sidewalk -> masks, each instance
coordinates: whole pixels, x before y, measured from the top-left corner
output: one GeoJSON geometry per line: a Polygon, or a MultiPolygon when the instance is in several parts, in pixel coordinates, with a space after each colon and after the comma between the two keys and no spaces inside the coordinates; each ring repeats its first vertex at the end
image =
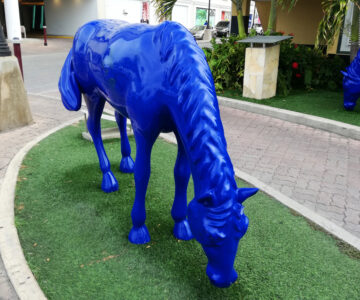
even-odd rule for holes
{"type": "Polygon", "coordinates": [[[336,134],[313,128],[284,121],[270,117],[221,106],[221,115],[228,144],[229,153],[235,167],[246,173],[253,176],[301,204],[326,218],[360,238],[360,141],[346,138],[336,134]]]}
{"type": "MultiPolygon", "coordinates": [[[[221,107],[221,115],[225,131],[230,156],[235,167],[240,170],[253,176],[296,201],[345,229],[354,235],[360,238],[360,141],[355,140],[317,129],[284,121],[274,118],[243,111],[227,107],[221,107]]],[[[56,126],[81,114],[68,112],[62,105],[57,89],[57,80],[61,65],[71,44],[69,41],[56,41],[59,48],[59,52],[54,52],[52,47],[46,49],[36,50],[39,46],[37,40],[23,44],[25,82],[29,95],[29,99],[34,119],[34,124],[14,130],[0,133],[0,187],[7,167],[12,158],[25,144],[41,134],[56,126]]],[[[0,256],[0,300],[7,299],[18,299],[3,268],[0,256]]]]}

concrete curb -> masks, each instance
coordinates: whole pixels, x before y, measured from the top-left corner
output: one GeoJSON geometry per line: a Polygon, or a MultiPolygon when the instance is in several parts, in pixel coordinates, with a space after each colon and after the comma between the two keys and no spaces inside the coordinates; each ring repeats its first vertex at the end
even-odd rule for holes
{"type": "Polygon", "coordinates": [[[360,251],[360,239],[350,233],[341,227],[330,221],[304,206],[293,200],[287,196],[268,185],[264,183],[256,178],[248,174],[243,172],[236,168],[234,168],[235,174],[237,177],[258,188],[265,193],[303,216],[307,219],[315,223],[331,234],[349,244],[360,251]]]}
{"type": "MultiPolygon", "coordinates": [[[[360,251],[360,239],[358,238],[339,226],[302,205],[297,202],[254,177],[248,174],[243,172],[236,168],[234,168],[235,173],[236,177],[237,177],[258,188],[265,193],[303,216],[307,219],[315,223],[331,234],[349,244],[360,251]]],[[[162,134],[159,136],[171,143],[177,144],[176,139],[174,135],[170,134],[162,134]]]]}
{"type": "Polygon", "coordinates": [[[353,139],[360,140],[360,127],[328,119],[282,109],[275,108],[264,105],[252,103],[240,100],[236,100],[224,97],[219,96],[218,99],[221,105],[245,111],[268,116],[286,121],[303,125],[315,128],[334,133],[353,139]]]}
{"type": "Polygon", "coordinates": [[[34,299],[46,299],[27,263],[22,250],[14,220],[14,204],[16,183],[19,169],[24,158],[31,148],[35,146],[39,142],[53,133],[82,119],[82,117],[78,117],[62,124],[39,136],[27,144],[20,150],[16,154],[11,161],[7,169],[0,191],[0,251],[7,274],[18,296],[21,300],[34,299]]]}

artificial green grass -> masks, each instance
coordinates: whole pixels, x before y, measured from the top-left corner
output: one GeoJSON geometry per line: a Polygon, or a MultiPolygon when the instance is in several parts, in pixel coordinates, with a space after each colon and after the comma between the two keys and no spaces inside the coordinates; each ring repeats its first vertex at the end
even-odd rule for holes
{"type": "MultiPolygon", "coordinates": [[[[29,152],[20,171],[16,194],[16,224],[25,256],[41,287],[49,299],[360,299],[360,260],[351,258],[340,251],[334,239],[320,231],[315,230],[301,217],[292,215],[289,209],[260,192],[245,203],[245,211],[250,220],[249,230],[241,241],[235,264],[240,278],[228,289],[219,289],[210,284],[205,273],[207,260],[199,244],[194,240],[187,242],[176,240],[172,235],[173,222],[170,213],[174,191],[173,168],[176,156],[176,147],[158,139],[154,147],[152,157],[152,172],[147,195],[147,224],[152,240],[148,245],[133,245],[126,239],[132,223],[130,216],[134,194],[134,183],[132,174],[121,174],[118,169],[121,154],[118,140],[105,141],[105,146],[111,162],[113,171],[119,181],[119,191],[107,195],[101,191],[101,174],[93,145],[79,137],[84,125],[80,124],[63,129],[47,138],[29,152]]],[[[193,193],[192,184],[189,185],[189,199],[193,193]]],[[[130,141],[135,155],[134,140],[131,136],[130,141]]],[[[245,184],[239,181],[240,187],[245,184]]]]}
{"type": "Polygon", "coordinates": [[[242,92],[233,90],[229,90],[217,95],[250,102],[298,112],[317,116],[334,120],[354,125],[360,126],[360,103],[355,107],[354,111],[346,111],[343,106],[343,91],[337,91],[313,90],[312,91],[294,90],[287,96],[276,96],[269,99],[259,100],[246,98],[242,97],[242,92]]]}

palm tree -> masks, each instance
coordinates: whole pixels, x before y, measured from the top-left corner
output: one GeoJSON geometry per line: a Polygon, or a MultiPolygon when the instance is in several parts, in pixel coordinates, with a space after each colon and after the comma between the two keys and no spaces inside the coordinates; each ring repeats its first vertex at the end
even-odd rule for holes
{"type": "Polygon", "coordinates": [[[333,45],[335,38],[339,34],[344,22],[347,11],[349,7],[349,3],[353,1],[354,5],[352,20],[350,40],[351,42],[351,62],[355,56],[359,48],[359,16],[360,0],[324,0],[322,3],[324,13],[324,17],[319,24],[317,36],[316,40],[316,44],[317,48],[321,44],[333,45]]]}
{"type": "Polygon", "coordinates": [[[246,33],[243,18],[242,7],[243,1],[241,0],[232,0],[232,2],[236,7],[237,12],[238,30],[238,34],[240,39],[242,39],[246,37],[246,33]]]}
{"type": "MultiPolygon", "coordinates": [[[[156,9],[156,15],[158,16],[159,20],[171,20],[171,14],[177,0],[151,0],[154,5],[156,9]]],[[[246,37],[246,34],[243,20],[242,7],[243,0],[230,0],[233,2],[237,9],[238,29],[239,33],[239,37],[242,38],[246,37]]]]}
{"type": "MultiPolygon", "coordinates": [[[[160,20],[171,20],[171,14],[177,0],[151,0],[154,5],[156,9],[156,14],[160,20]]],[[[289,11],[295,6],[298,0],[271,0],[271,7],[268,27],[267,32],[272,33],[275,25],[276,17],[276,9],[277,5],[281,6],[282,8],[289,7],[289,11]]],[[[239,38],[245,38],[246,36],[245,25],[244,27],[242,8],[243,0],[231,0],[236,7],[237,13],[238,26],[239,38]]]]}
{"type": "Polygon", "coordinates": [[[177,0],[151,0],[151,1],[154,5],[156,9],[156,15],[158,16],[159,20],[171,20],[172,11],[175,5],[177,0]]]}

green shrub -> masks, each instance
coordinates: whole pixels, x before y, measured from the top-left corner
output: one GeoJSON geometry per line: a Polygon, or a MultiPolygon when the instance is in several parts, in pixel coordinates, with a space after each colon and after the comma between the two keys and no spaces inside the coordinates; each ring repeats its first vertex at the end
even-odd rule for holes
{"type": "Polygon", "coordinates": [[[245,56],[245,51],[246,45],[237,43],[238,37],[231,36],[227,39],[225,38],[221,39],[221,43],[217,44],[214,39],[211,42],[213,49],[204,49],[214,79],[216,90],[221,91],[225,89],[242,89],[244,72],[245,56]]]}
{"type": "Polygon", "coordinates": [[[282,95],[286,95],[290,92],[291,88],[307,89],[322,88],[333,90],[340,88],[342,85],[342,74],[339,72],[345,68],[346,64],[344,59],[338,56],[332,56],[326,55],[319,49],[315,49],[311,47],[303,45],[298,45],[293,43],[289,40],[281,42],[280,53],[277,94],[282,95]]]}
{"type": "MultiPolygon", "coordinates": [[[[279,70],[278,74],[277,91],[277,95],[288,95],[292,88],[303,89],[326,88],[324,89],[334,90],[341,87],[342,83],[342,76],[340,71],[345,69],[346,64],[344,59],[338,56],[330,56],[326,55],[320,50],[307,46],[294,44],[290,39],[281,43],[280,50],[279,70]]],[[[245,61],[245,50],[247,45],[238,43],[239,37],[233,36],[227,39],[225,38],[221,39],[221,43],[217,44],[214,39],[211,42],[213,49],[204,49],[208,62],[214,78],[216,90],[220,92],[229,89],[235,89],[242,91],[245,61]]]]}

